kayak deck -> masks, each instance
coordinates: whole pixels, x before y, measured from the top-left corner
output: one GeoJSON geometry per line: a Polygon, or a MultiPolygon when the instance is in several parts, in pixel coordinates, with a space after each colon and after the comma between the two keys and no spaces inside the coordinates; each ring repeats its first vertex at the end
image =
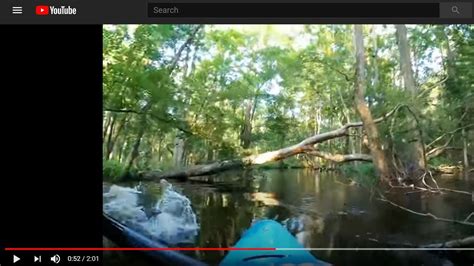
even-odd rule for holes
{"type": "MultiPolygon", "coordinates": [[[[316,259],[311,253],[306,250],[238,250],[234,251],[230,251],[221,263],[220,266],[241,265],[251,266],[262,265],[331,265],[323,261],[316,259]]],[[[273,220],[262,220],[257,222],[248,229],[234,247],[239,248],[305,248],[280,224],[273,220]]]]}

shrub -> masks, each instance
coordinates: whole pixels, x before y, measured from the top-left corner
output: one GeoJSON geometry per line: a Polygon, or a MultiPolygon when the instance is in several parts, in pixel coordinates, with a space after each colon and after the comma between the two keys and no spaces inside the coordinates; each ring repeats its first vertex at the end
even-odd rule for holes
{"type": "Polygon", "coordinates": [[[114,160],[104,160],[103,163],[103,179],[106,180],[111,181],[115,181],[123,177],[125,173],[125,168],[127,168],[118,161],[114,160]]]}

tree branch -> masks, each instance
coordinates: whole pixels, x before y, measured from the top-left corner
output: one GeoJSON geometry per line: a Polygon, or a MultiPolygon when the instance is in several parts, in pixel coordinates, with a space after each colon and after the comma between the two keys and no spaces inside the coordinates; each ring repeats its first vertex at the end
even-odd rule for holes
{"type": "Polygon", "coordinates": [[[465,126],[457,128],[449,132],[443,134],[431,142],[430,144],[426,145],[426,149],[427,148],[431,146],[435,143],[440,140],[447,135],[451,135],[455,133],[460,130],[467,128],[472,127],[474,126],[474,124],[470,124],[465,126]]]}
{"type": "Polygon", "coordinates": [[[416,97],[419,98],[425,97],[423,96],[428,93],[440,85],[447,81],[449,76],[447,75],[445,75],[447,76],[440,80],[430,87],[426,89],[421,91],[416,97]]]}
{"type": "Polygon", "coordinates": [[[430,159],[439,155],[449,148],[448,146],[449,144],[452,140],[454,136],[452,134],[451,137],[447,140],[443,146],[437,147],[432,149],[426,153],[427,158],[430,159]]]}
{"type": "Polygon", "coordinates": [[[467,246],[465,247],[472,246],[474,243],[474,236],[468,236],[470,237],[465,237],[467,238],[453,240],[441,243],[438,243],[420,246],[423,248],[453,248],[462,247],[467,246]]]}
{"type": "Polygon", "coordinates": [[[181,57],[181,55],[184,50],[194,39],[196,35],[201,28],[203,28],[203,25],[198,25],[190,34],[188,38],[180,47],[174,57],[172,61],[169,69],[170,73],[171,74],[176,67],[178,62],[181,57]]]}
{"type": "Polygon", "coordinates": [[[393,247],[401,247],[420,248],[424,248],[428,249],[433,248],[452,248],[471,247],[474,243],[474,236],[470,236],[460,239],[450,240],[445,242],[437,243],[430,244],[420,245],[411,244],[406,242],[402,243],[392,243],[394,242],[386,243],[393,247]]]}
{"type": "Polygon", "coordinates": [[[384,197],[380,194],[381,197],[378,199],[385,202],[387,202],[393,206],[397,207],[403,210],[420,216],[429,217],[433,218],[435,220],[447,222],[451,222],[460,224],[474,226],[474,223],[472,222],[468,222],[467,219],[463,221],[456,220],[438,217],[434,215],[431,213],[423,213],[417,212],[408,208],[404,207],[389,200],[384,197]]]}
{"type": "MultiPolygon", "coordinates": [[[[406,105],[402,104],[398,104],[392,110],[381,117],[374,119],[374,123],[379,123],[383,121],[391,116],[401,108],[404,107],[406,107],[406,105]]],[[[358,122],[354,122],[346,124],[344,127],[350,128],[353,127],[362,127],[363,125],[364,124],[360,121],[358,122]]]]}
{"type": "Polygon", "coordinates": [[[474,214],[474,212],[473,212],[464,220],[465,222],[469,221],[469,220],[474,214]]]}
{"type": "Polygon", "coordinates": [[[161,121],[168,124],[173,124],[173,126],[185,133],[190,135],[194,135],[195,134],[188,129],[183,126],[179,125],[182,124],[186,124],[184,123],[186,122],[177,120],[174,118],[167,118],[148,112],[144,112],[128,109],[121,109],[107,108],[107,107],[103,109],[106,111],[120,113],[131,113],[141,115],[149,115],[157,120],[161,121]]]}
{"type": "Polygon", "coordinates": [[[338,73],[344,77],[347,82],[355,81],[354,80],[353,76],[352,78],[347,74],[340,70],[318,59],[315,59],[315,62],[319,63],[321,65],[325,66],[334,71],[338,73]]]}

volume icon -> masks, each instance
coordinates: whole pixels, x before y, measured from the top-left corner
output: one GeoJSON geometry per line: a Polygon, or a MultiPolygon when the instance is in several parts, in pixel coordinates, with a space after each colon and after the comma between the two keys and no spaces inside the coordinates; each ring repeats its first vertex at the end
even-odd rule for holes
{"type": "Polygon", "coordinates": [[[51,261],[57,264],[60,262],[60,256],[56,254],[57,255],[55,255],[51,257],[51,261]]]}

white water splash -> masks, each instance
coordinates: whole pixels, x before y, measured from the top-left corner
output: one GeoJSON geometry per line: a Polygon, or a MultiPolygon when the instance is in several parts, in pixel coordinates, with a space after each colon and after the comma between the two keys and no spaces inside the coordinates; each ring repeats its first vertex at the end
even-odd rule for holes
{"type": "Polygon", "coordinates": [[[148,218],[142,206],[137,206],[138,198],[141,192],[135,189],[112,185],[108,193],[104,193],[104,212],[126,225],[136,230],[141,232],[154,239],[160,240],[172,245],[183,243],[194,243],[195,238],[198,233],[199,229],[195,213],[193,212],[190,200],[185,196],[180,194],[174,190],[172,185],[163,179],[160,183],[163,190],[162,198],[155,204],[154,216],[148,218]]]}
{"type": "Polygon", "coordinates": [[[192,209],[190,200],[185,196],[180,194],[174,190],[172,185],[165,180],[161,180],[160,183],[164,190],[163,197],[156,203],[155,207],[156,211],[161,213],[150,219],[151,227],[150,227],[154,235],[158,235],[161,239],[167,239],[167,242],[174,243],[177,241],[180,243],[194,243],[194,237],[198,234],[199,226],[197,222],[196,216],[192,209]]]}
{"type": "Polygon", "coordinates": [[[146,222],[148,219],[146,215],[141,206],[137,206],[138,196],[140,192],[136,190],[131,188],[121,187],[113,184],[110,188],[109,192],[103,194],[104,202],[106,202],[103,206],[103,211],[120,222],[126,225],[131,225],[142,222],[146,222]]]}

